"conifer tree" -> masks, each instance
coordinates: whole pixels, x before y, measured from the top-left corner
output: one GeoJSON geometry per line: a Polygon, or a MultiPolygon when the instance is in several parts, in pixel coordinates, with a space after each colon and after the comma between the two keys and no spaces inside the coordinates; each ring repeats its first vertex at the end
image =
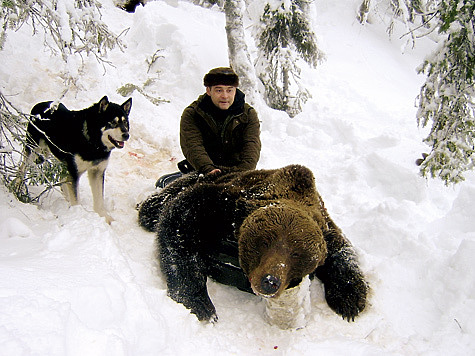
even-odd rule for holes
{"type": "Polygon", "coordinates": [[[300,76],[301,69],[298,65],[298,58],[302,59],[314,68],[323,56],[317,46],[316,37],[312,30],[305,11],[309,4],[309,0],[294,0],[282,1],[267,1],[255,34],[258,50],[258,58],[256,70],[265,90],[265,100],[270,107],[287,112],[292,118],[302,110],[302,106],[310,96],[308,90],[301,85],[300,76]]]}
{"type": "Polygon", "coordinates": [[[44,43],[54,54],[60,54],[65,61],[69,55],[83,53],[95,55],[98,60],[103,60],[102,55],[109,49],[121,44],[119,38],[109,30],[106,24],[102,21],[100,12],[101,4],[95,0],[39,0],[33,1],[3,0],[0,9],[0,49],[2,48],[8,30],[15,30],[27,23],[32,26],[35,35],[41,29],[46,36],[44,43]]]}
{"type": "Polygon", "coordinates": [[[361,23],[366,22],[369,14],[379,8],[392,9],[387,32],[392,33],[395,21],[403,21],[414,44],[417,38],[430,34],[438,41],[438,47],[434,53],[426,59],[417,71],[427,75],[426,83],[422,86],[418,99],[417,123],[422,127],[431,126],[430,132],[424,140],[431,148],[430,153],[426,153],[415,162],[421,166],[421,174],[425,177],[439,177],[447,185],[464,181],[464,171],[473,170],[475,163],[475,108],[474,104],[475,92],[474,86],[475,58],[475,0],[363,0],[358,16],[361,23]]]}
{"type": "Polygon", "coordinates": [[[475,161],[475,54],[475,0],[441,0],[438,8],[439,32],[445,37],[434,54],[425,60],[418,72],[427,74],[427,79],[420,92],[417,119],[420,125],[425,126],[432,122],[431,130],[425,141],[431,148],[431,152],[421,163],[421,172],[423,176],[439,177],[447,184],[456,183],[464,180],[463,172],[474,169],[475,161]]]}
{"type": "Polygon", "coordinates": [[[357,16],[360,23],[363,24],[370,22],[370,15],[377,16],[387,22],[387,31],[390,37],[393,33],[396,23],[400,23],[404,26],[410,42],[414,46],[417,38],[425,35],[431,31],[432,25],[432,20],[435,18],[437,11],[436,11],[439,0],[362,0],[357,16]]]}

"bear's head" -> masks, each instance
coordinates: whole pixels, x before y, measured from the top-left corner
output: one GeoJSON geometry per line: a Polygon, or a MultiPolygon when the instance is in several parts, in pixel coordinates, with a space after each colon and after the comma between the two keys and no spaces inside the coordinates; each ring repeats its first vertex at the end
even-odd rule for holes
{"type": "Polygon", "coordinates": [[[254,293],[264,297],[277,297],[287,288],[299,284],[302,278],[314,271],[316,267],[323,264],[327,254],[326,244],[321,230],[305,209],[291,203],[280,203],[258,208],[245,218],[239,230],[239,258],[241,267],[249,279],[254,293]]]}

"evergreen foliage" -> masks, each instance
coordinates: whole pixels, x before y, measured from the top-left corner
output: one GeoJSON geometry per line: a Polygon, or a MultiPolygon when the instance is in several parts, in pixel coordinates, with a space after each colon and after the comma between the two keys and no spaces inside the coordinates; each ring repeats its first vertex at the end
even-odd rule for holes
{"type": "Polygon", "coordinates": [[[65,61],[69,55],[79,53],[94,54],[98,60],[102,60],[102,55],[109,49],[121,44],[118,36],[110,32],[106,24],[101,20],[100,3],[95,0],[77,0],[73,1],[59,0],[38,0],[34,1],[16,0],[2,0],[0,10],[1,19],[0,50],[3,46],[7,31],[18,29],[26,23],[32,25],[34,35],[40,29],[46,34],[44,44],[55,54],[60,54],[65,61]]]}
{"type": "Polygon", "coordinates": [[[50,189],[61,181],[65,179],[67,172],[66,167],[53,157],[41,156],[37,156],[36,162],[27,162],[24,158],[23,147],[25,143],[25,137],[26,125],[30,119],[29,115],[24,114],[18,110],[0,93],[0,173],[3,184],[23,202],[29,202],[37,200],[42,194],[50,189]],[[34,196],[30,195],[27,186],[44,186],[34,196]]]}
{"type": "Polygon", "coordinates": [[[357,16],[358,20],[363,24],[371,22],[370,15],[375,13],[378,17],[382,17],[387,23],[387,31],[390,36],[393,34],[396,23],[402,24],[405,28],[409,37],[408,41],[414,46],[417,38],[424,36],[431,32],[434,26],[432,24],[436,14],[439,0],[362,0],[357,16]]]}
{"type": "Polygon", "coordinates": [[[427,74],[426,83],[422,86],[418,99],[417,123],[422,127],[431,126],[430,132],[424,140],[431,148],[431,152],[423,155],[423,159],[417,160],[423,176],[442,179],[446,185],[457,183],[464,180],[464,172],[471,170],[475,167],[475,113],[474,100],[475,94],[474,83],[475,61],[475,0],[363,0],[358,16],[361,23],[369,22],[368,17],[371,12],[378,12],[376,8],[390,9],[388,32],[392,33],[396,20],[405,26],[414,45],[417,38],[430,34],[436,39],[439,45],[436,51],[422,63],[417,72],[427,74]]]}
{"type": "Polygon", "coordinates": [[[212,7],[213,5],[217,5],[221,7],[223,6],[225,0],[192,0],[190,1],[196,5],[201,6],[206,8],[208,7],[212,7]]]}
{"type": "Polygon", "coordinates": [[[439,31],[445,38],[435,53],[423,63],[418,72],[427,74],[427,79],[420,92],[417,119],[420,125],[425,126],[432,122],[432,128],[425,141],[431,148],[431,153],[421,162],[421,175],[441,178],[447,184],[457,183],[464,180],[463,173],[474,168],[475,162],[475,107],[474,103],[475,93],[474,83],[475,63],[475,0],[441,0],[438,11],[439,25],[439,31]]]}
{"type": "Polygon", "coordinates": [[[309,0],[292,0],[290,1],[279,1],[267,2],[261,17],[261,22],[257,28],[256,39],[259,53],[257,69],[258,75],[265,88],[265,100],[270,107],[287,112],[292,118],[302,110],[302,106],[311,95],[300,83],[300,74],[301,70],[298,65],[298,58],[302,59],[314,68],[323,56],[317,46],[316,37],[303,10],[308,6],[309,0]]]}

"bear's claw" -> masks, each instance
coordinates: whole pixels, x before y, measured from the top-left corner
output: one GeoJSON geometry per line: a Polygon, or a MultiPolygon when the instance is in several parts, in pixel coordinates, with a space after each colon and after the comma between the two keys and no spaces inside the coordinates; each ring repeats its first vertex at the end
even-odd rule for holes
{"type": "Polygon", "coordinates": [[[209,297],[207,293],[202,294],[204,295],[197,295],[193,296],[176,294],[175,295],[169,294],[169,296],[177,302],[183,304],[193,314],[195,314],[199,321],[203,321],[212,323],[216,323],[218,321],[218,317],[216,313],[216,310],[209,297]]]}
{"type": "Polygon", "coordinates": [[[195,314],[197,316],[198,320],[206,322],[215,323],[218,321],[218,317],[216,313],[215,307],[212,304],[208,306],[202,305],[200,302],[199,305],[195,305],[194,307],[190,308],[191,313],[195,314]]]}

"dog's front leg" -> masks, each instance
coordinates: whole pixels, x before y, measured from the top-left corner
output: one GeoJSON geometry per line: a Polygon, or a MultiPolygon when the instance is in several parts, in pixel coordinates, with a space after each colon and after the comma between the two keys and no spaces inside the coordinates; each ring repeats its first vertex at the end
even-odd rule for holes
{"type": "Polygon", "coordinates": [[[78,205],[78,178],[74,178],[70,176],[66,181],[61,184],[61,190],[63,193],[66,199],[69,203],[71,206],[78,205]]]}
{"type": "Polygon", "coordinates": [[[109,224],[114,220],[108,213],[105,207],[104,198],[104,186],[105,170],[107,166],[107,161],[103,161],[98,165],[88,170],[88,177],[91,188],[93,199],[93,205],[94,211],[98,213],[101,216],[105,218],[107,223],[109,224]]]}

